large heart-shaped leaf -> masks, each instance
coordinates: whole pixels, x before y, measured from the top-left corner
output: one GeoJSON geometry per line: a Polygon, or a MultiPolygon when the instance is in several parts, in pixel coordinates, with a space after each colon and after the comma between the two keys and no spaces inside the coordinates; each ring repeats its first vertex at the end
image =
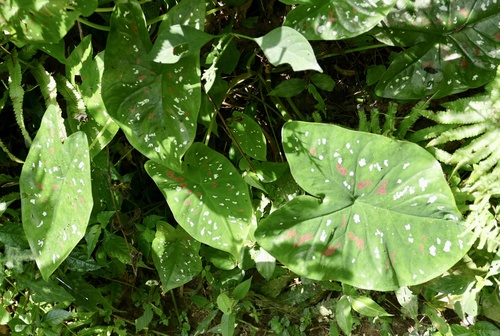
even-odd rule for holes
{"type": "Polygon", "coordinates": [[[291,66],[294,71],[315,70],[321,72],[323,71],[317,62],[312,48],[307,39],[298,32],[290,27],[283,26],[275,29],[263,36],[255,39],[254,40],[260,47],[271,64],[275,66],[287,63],[291,66]]]}
{"type": "Polygon", "coordinates": [[[153,255],[152,253],[154,263],[160,277],[162,284],[162,289],[164,293],[174,288],[176,288],[188,282],[202,271],[202,266],[201,258],[198,254],[200,247],[200,242],[193,240],[180,226],[176,229],[164,222],[159,221],[156,225],[156,235],[152,245],[153,255]]]}
{"type": "Polygon", "coordinates": [[[376,90],[377,94],[384,97],[403,99],[416,99],[435,94],[436,98],[464,91],[468,89],[481,86],[493,79],[496,67],[500,62],[500,28],[497,24],[500,20],[500,2],[473,1],[469,0],[451,1],[432,0],[427,2],[412,2],[398,3],[383,22],[383,26],[375,37],[387,44],[412,48],[400,53],[380,80],[376,90]]]}
{"type": "MultiPolygon", "coordinates": [[[[166,162],[175,170],[180,170],[180,160],[192,142],[196,133],[196,122],[201,100],[199,57],[195,55],[186,56],[175,64],[160,64],[150,61],[149,53],[152,47],[142,10],[137,2],[127,2],[116,5],[111,20],[111,27],[104,59],[105,69],[103,77],[102,95],[109,114],[115,119],[133,146],[147,157],[158,162],[166,162]]],[[[204,2],[190,2],[197,7],[188,18],[201,30],[199,17],[204,17],[204,2]]],[[[161,27],[167,26],[172,22],[165,20],[161,27]]],[[[191,24],[191,21],[182,19],[182,24],[191,24]]],[[[173,12],[179,5],[170,10],[173,12]]],[[[170,15],[178,19],[177,15],[170,15]]]]}
{"type": "Polygon", "coordinates": [[[252,207],[246,183],[228,159],[200,143],[194,143],[186,154],[182,167],[182,174],[178,174],[171,169],[149,160],[144,167],[164,195],[176,221],[195,239],[212,247],[231,253],[237,260],[241,259],[240,253],[252,222],[252,207]]]}
{"type": "Polygon", "coordinates": [[[260,245],[296,273],[314,279],[334,279],[363,288],[381,290],[393,290],[405,285],[412,285],[424,282],[444,272],[463,256],[469,248],[469,236],[464,234],[464,228],[452,194],[444,178],[439,164],[428,152],[415,144],[394,140],[378,135],[347,130],[337,126],[300,122],[289,122],[284,126],[283,135],[284,149],[294,177],[301,187],[312,196],[299,196],[274,212],[259,225],[255,234],[260,245]]]}
{"type": "Polygon", "coordinates": [[[93,203],[91,188],[90,171],[90,162],[86,135],[81,132],[74,133],[66,139],[64,145],[60,141],[58,116],[55,108],[52,104],[47,110],[42,120],[41,126],[33,142],[22,170],[20,181],[23,227],[30,246],[43,278],[47,279],[64,260],[78,243],[85,233],[93,203]]]}
{"type": "Polygon", "coordinates": [[[26,0],[24,1],[8,1],[10,5],[3,1],[0,7],[0,13],[1,21],[6,20],[7,25],[0,27],[4,31],[14,30],[8,34],[12,35],[15,30],[16,39],[25,43],[32,43],[36,42],[45,43],[55,43],[62,39],[73,25],[80,13],[69,9],[71,0],[54,0],[50,1],[42,0],[26,0]]]}
{"type": "Polygon", "coordinates": [[[313,0],[305,4],[298,6],[287,15],[284,25],[292,27],[303,35],[309,40],[338,40],[345,39],[357,36],[369,30],[379,23],[387,14],[394,5],[397,0],[377,0],[373,1],[359,0],[343,0],[335,1],[313,0]]]}

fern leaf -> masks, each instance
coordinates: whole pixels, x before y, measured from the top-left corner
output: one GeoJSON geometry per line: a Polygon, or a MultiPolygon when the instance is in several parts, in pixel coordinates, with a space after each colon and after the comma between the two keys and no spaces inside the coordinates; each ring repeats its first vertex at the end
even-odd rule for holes
{"type": "Polygon", "coordinates": [[[7,66],[9,74],[9,92],[12,103],[16,121],[19,127],[27,145],[30,146],[32,142],[32,140],[25,126],[24,119],[23,111],[24,91],[21,85],[22,79],[22,75],[20,63],[17,60],[17,53],[13,53],[13,58],[7,58],[7,66]]]}
{"type": "Polygon", "coordinates": [[[471,125],[455,128],[450,130],[443,133],[439,136],[428,143],[429,147],[438,145],[453,141],[461,140],[474,137],[479,135],[483,133],[488,129],[488,125],[482,122],[481,124],[471,125]]]}
{"type": "Polygon", "coordinates": [[[422,111],[424,111],[428,107],[429,101],[420,101],[411,109],[410,113],[406,116],[398,127],[397,134],[396,132],[396,137],[400,138],[401,139],[405,138],[406,135],[408,131],[415,123],[420,117],[422,115],[422,111]]]}

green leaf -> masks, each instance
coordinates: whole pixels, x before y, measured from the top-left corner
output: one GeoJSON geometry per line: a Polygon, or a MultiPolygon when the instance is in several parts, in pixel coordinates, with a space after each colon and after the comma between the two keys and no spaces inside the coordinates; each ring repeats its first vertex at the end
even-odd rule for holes
{"type": "MultiPolygon", "coordinates": [[[[387,14],[394,5],[397,0],[377,0],[373,1],[355,0],[324,1],[320,0],[314,0],[297,7],[289,13],[287,15],[284,25],[294,28],[309,40],[338,40],[350,38],[360,35],[368,31],[379,23],[387,14]]],[[[295,3],[299,3],[299,1],[292,1],[295,3]]],[[[303,3],[307,1],[300,1],[303,3]]]]}
{"type": "Polygon", "coordinates": [[[376,37],[386,44],[407,47],[411,47],[398,55],[380,80],[376,88],[377,95],[388,98],[407,99],[418,99],[432,95],[437,98],[464,91],[470,88],[479,87],[492,80],[495,75],[494,69],[500,64],[500,33],[498,29],[498,23],[500,19],[500,4],[496,2],[477,2],[464,0],[456,2],[443,2],[439,0],[431,0],[424,7],[418,2],[400,2],[386,18],[376,37]]]}
{"type": "Polygon", "coordinates": [[[222,311],[225,314],[231,314],[233,308],[236,303],[236,301],[228,296],[227,294],[223,293],[222,293],[218,295],[217,299],[217,303],[218,309],[222,311]]]}
{"type": "Polygon", "coordinates": [[[395,293],[398,301],[402,308],[403,315],[407,316],[413,319],[416,319],[418,314],[418,295],[413,294],[411,290],[406,286],[399,288],[395,293]]]}
{"type": "Polygon", "coordinates": [[[100,268],[100,267],[93,258],[88,256],[86,252],[80,251],[75,251],[70,254],[66,260],[67,265],[69,270],[85,273],[86,272],[94,271],[100,268]]]}
{"type": "Polygon", "coordinates": [[[392,314],[387,313],[383,308],[370,298],[365,296],[359,297],[353,297],[349,300],[352,308],[357,312],[362,315],[371,317],[384,316],[392,316],[392,314]]]}
{"type": "Polygon", "coordinates": [[[146,162],[145,168],[166,198],[168,204],[177,222],[196,240],[213,247],[230,253],[239,261],[241,257],[240,252],[253,221],[252,212],[252,207],[246,184],[232,164],[221,154],[214,151],[200,143],[194,143],[186,154],[182,167],[183,174],[178,174],[168,168],[150,161],[146,162]]]}
{"type": "Polygon", "coordinates": [[[152,244],[153,260],[161,280],[163,288],[163,293],[176,288],[190,281],[201,272],[202,268],[201,259],[198,254],[200,243],[194,240],[180,227],[176,229],[164,222],[159,221],[157,224],[156,236],[152,244]]]}
{"type": "Polygon", "coordinates": [[[31,298],[35,303],[39,303],[43,302],[50,303],[54,304],[60,302],[70,302],[74,299],[69,293],[60,286],[50,281],[46,281],[42,279],[33,280],[32,278],[25,282],[27,283],[29,289],[32,296],[31,298]]]}
{"type": "Polygon", "coordinates": [[[136,329],[136,333],[137,332],[144,329],[148,327],[151,322],[153,317],[153,313],[151,308],[149,305],[144,308],[144,313],[140,317],[135,320],[136,329]]]}
{"type": "MultiPolygon", "coordinates": [[[[150,159],[160,162],[166,162],[176,171],[180,171],[181,159],[196,135],[196,122],[201,100],[201,92],[199,59],[197,55],[186,56],[174,65],[170,64],[160,64],[150,61],[151,42],[141,7],[135,1],[116,5],[111,20],[111,28],[105,53],[102,96],[109,113],[123,131],[131,144],[139,151],[150,159]]],[[[204,14],[204,10],[196,10],[194,15],[187,16],[193,19],[204,14]]],[[[164,20],[160,29],[167,29],[170,21],[164,20]]]]}
{"type": "Polygon", "coordinates": [[[290,64],[294,71],[315,70],[315,71],[322,72],[321,68],[317,62],[312,48],[307,39],[298,32],[290,27],[283,26],[275,29],[263,36],[255,39],[254,40],[260,47],[271,64],[275,66],[287,63],[290,64]]]}
{"type": "Polygon", "coordinates": [[[335,81],[329,75],[318,73],[316,73],[311,76],[311,80],[314,85],[320,89],[326,91],[331,92],[333,89],[335,85],[335,81]]]}
{"type": "Polygon", "coordinates": [[[54,0],[50,1],[40,0],[26,0],[24,1],[15,1],[10,5],[2,5],[0,8],[0,14],[15,31],[17,40],[27,43],[41,42],[46,43],[56,43],[63,38],[72,27],[80,12],[68,10],[71,1],[67,0],[54,0]]]}
{"type": "Polygon", "coordinates": [[[385,72],[387,68],[383,65],[375,65],[373,66],[368,66],[367,69],[366,84],[369,86],[374,84],[378,82],[385,72]]]}
{"type": "Polygon", "coordinates": [[[268,281],[272,278],[276,265],[276,261],[274,257],[270,255],[267,251],[259,247],[258,251],[253,249],[250,252],[252,257],[256,264],[256,268],[259,273],[268,281]]]}
{"type": "Polygon", "coordinates": [[[243,113],[234,110],[232,117],[227,120],[227,124],[236,140],[244,153],[251,157],[262,161],[266,161],[267,151],[267,144],[265,136],[260,126],[254,119],[243,113]]]}
{"type": "Polygon", "coordinates": [[[87,139],[84,133],[80,132],[75,133],[66,139],[63,145],[60,140],[58,116],[55,108],[52,104],[47,110],[42,120],[41,126],[31,147],[22,170],[20,181],[23,227],[35,259],[44,279],[48,278],[70,253],[85,233],[93,204],[90,175],[90,164],[87,139]]]}
{"type": "Polygon", "coordinates": [[[346,335],[350,335],[353,327],[353,320],[351,310],[351,306],[347,297],[344,295],[338,300],[336,307],[336,314],[335,312],[336,321],[339,326],[346,335]]]}
{"type": "Polygon", "coordinates": [[[303,79],[297,78],[292,78],[279,83],[269,94],[270,96],[287,97],[293,97],[299,94],[306,88],[307,84],[303,79]]]}
{"type": "Polygon", "coordinates": [[[66,320],[74,314],[70,312],[62,309],[51,309],[47,314],[46,313],[41,321],[46,322],[53,326],[61,324],[66,320]]]}
{"type": "Polygon", "coordinates": [[[245,281],[237,285],[233,290],[232,295],[234,299],[239,301],[246,297],[250,288],[252,280],[252,278],[250,278],[245,281]]]}
{"type": "Polygon", "coordinates": [[[110,233],[105,230],[102,245],[107,255],[111,258],[115,258],[124,264],[132,264],[132,257],[137,254],[135,247],[128,243],[123,237],[110,233]]]}
{"type": "Polygon", "coordinates": [[[260,245],[294,272],[312,279],[333,279],[362,288],[381,290],[394,290],[402,286],[422,283],[441,274],[458,261],[470,247],[470,234],[465,233],[465,227],[438,162],[426,151],[415,144],[394,140],[378,135],[352,131],[332,125],[297,122],[290,122],[284,125],[283,138],[284,148],[294,179],[310,196],[298,196],[262,221],[255,232],[255,237],[260,245]]]}
{"type": "Polygon", "coordinates": [[[236,316],[232,314],[228,314],[224,313],[221,319],[221,334],[224,336],[230,336],[234,335],[236,319],[236,316]]]}
{"type": "Polygon", "coordinates": [[[190,26],[172,25],[160,33],[149,55],[156,63],[174,64],[180,60],[183,57],[190,55],[196,55],[200,52],[201,47],[213,38],[213,36],[190,26]]]}

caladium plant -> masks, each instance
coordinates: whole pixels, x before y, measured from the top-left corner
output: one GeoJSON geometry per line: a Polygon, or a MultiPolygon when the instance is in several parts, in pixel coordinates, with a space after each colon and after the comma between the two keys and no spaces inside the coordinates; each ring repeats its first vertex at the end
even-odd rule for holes
{"type": "Polygon", "coordinates": [[[288,122],[283,128],[283,145],[294,179],[310,195],[298,196],[274,212],[259,224],[255,236],[259,244],[273,256],[298,274],[314,279],[334,279],[362,288],[378,290],[393,290],[405,285],[419,284],[440,275],[461,258],[470,247],[470,235],[465,233],[465,226],[438,162],[424,149],[414,144],[390,139],[384,136],[348,130],[337,126],[302,122],[288,122]]]}
{"type": "Polygon", "coordinates": [[[376,36],[379,40],[389,45],[411,47],[398,55],[380,81],[376,88],[376,93],[382,97],[402,99],[419,99],[426,96],[442,97],[484,85],[494,78],[496,66],[500,64],[500,3],[496,1],[474,1],[470,0],[450,1],[434,0],[430,1],[407,1],[398,3],[382,22],[380,30],[375,30],[376,36]]]}

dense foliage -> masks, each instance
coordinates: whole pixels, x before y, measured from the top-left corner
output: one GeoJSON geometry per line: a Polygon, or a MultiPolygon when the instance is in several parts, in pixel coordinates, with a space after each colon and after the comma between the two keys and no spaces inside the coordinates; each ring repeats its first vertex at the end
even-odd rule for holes
{"type": "Polygon", "coordinates": [[[2,82],[0,138],[0,259],[0,331],[11,335],[244,334],[308,335],[373,334],[497,335],[500,331],[500,235],[498,207],[500,187],[500,3],[487,0],[410,1],[228,0],[80,1],[0,0],[0,78],[2,82]]]}

